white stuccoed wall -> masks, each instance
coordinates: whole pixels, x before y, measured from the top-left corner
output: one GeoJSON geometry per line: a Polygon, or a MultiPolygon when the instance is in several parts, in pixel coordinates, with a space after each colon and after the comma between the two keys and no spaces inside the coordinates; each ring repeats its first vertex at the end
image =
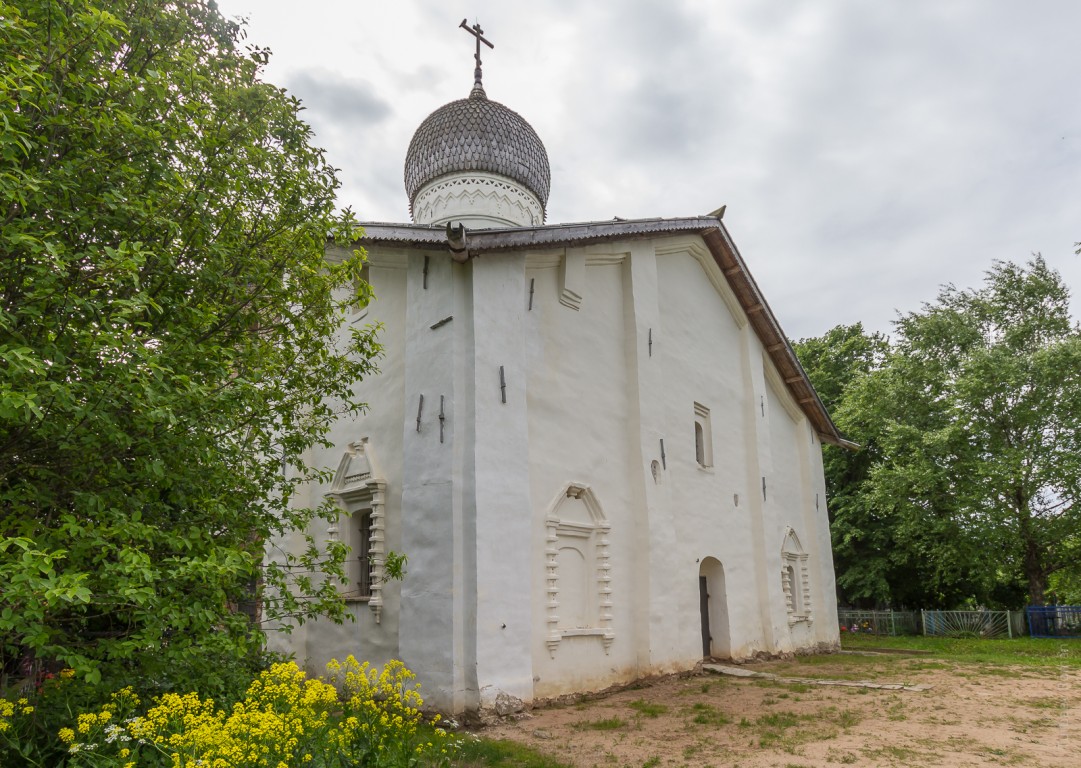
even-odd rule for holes
{"type": "MultiPolygon", "coordinates": [[[[530,254],[528,278],[535,281],[533,310],[528,313],[529,344],[529,450],[532,512],[530,586],[533,597],[533,633],[531,642],[536,695],[542,696],[601,687],[637,676],[636,635],[639,631],[632,605],[636,579],[634,551],[644,514],[635,525],[632,517],[641,510],[641,485],[627,482],[637,474],[629,397],[626,352],[625,291],[626,251],[569,248],[569,256],[582,267],[569,270],[560,269],[562,253],[530,254]],[[599,632],[607,626],[600,615],[610,612],[612,641],[607,649],[602,634],[563,635],[554,651],[547,646],[550,629],[545,563],[547,547],[545,517],[551,508],[564,504],[565,513],[580,521],[588,516],[578,502],[566,498],[565,491],[571,483],[587,486],[611,527],[607,533],[596,533],[595,547],[608,542],[612,609],[604,607],[596,562],[586,562],[585,598],[595,619],[591,628],[599,632]],[[576,309],[559,302],[565,287],[584,297],[576,309]]],[[[571,590],[564,573],[554,612],[565,619],[571,590]]]]}
{"type": "Polygon", "coordinates": [[[819,445],[799,411],[769,384],[764,351],[699,236],[679,236],[527,252],[482,254],[465,264],[453,263],[445,252],[382,248],[369,254],[376,295],[366,320],[384,322],[382,374],[359,386],[372,411],[335,429],[337,448],[314,458],[336,466],[345,444],[369,436],[387,476],[387,547],[410,556],[405,582],[388,585],[382,623],[375,626],[362,603],[354,606],[360,621],[338,628],[318,622],[286,642],[314,667],[348,652],[377,663],[398,654],[417,673],[430,704],[450,712],[492,705],[501,692],[527,701],[691,667],[702,657],[698,576],[709,577],[711,625],[728,627],[728,638],[714,638],[736,658],[837,644],[833,576],[819,445]],[[583,501],[565,498],[568,484],[587,489],[611,527],[603,538],[612,585],[607,633],[571,633],[550,644],[546,514],[566,501],[580,518],[583,501]],[[785,527],[792,526],[810,557],[814,621],[789,624],[781,584],[781,549],[785,527]],[[694,402],[710,408],[713,467],[699,468],[694,451],[694,402]],[[444,396],[444,442],[439,443],[439,395],[444,396]],[[652,475],[664,439],[667,467],[652,475]],[[420,433],[415,429],[419,394],[425,397],[420,433]],[[499,366],[504,368],[506,403],[501,402],[499,366]],[[428,288],[423,287],[424,256],[428,257],[428,288]]]}
{"type": "Polygon", "coordinates": [[[466,510],[463,505],[459,424],[468,421],[469,388],[462,389],[456,370],[462,363],[461,337],[470,320],[461,314],[468,304],[460,267],[446,258],[417,253],[410,256],[406,293],[405,368],[405,420],[399,427],[402,432],[402,551],[410,558],[403,583],[400,645],[402,660],[422,678],[431,698],[455,710],[475,705],[467,690],[476,686],[467,676],[470,670],[465,658],[466,628],[473,616],[463,607],[465,579],[462,569],[464,541],[460,535],[466,510]],[[441,396],[444,416],[443,443],[439,437],[441,396]],[[454,319],[436,328],[431,327],[449,317],[454,319]],[[429,258],[425,288],[425,256],[429,258]]]}
{"type": "Polygon", "coordinates": [[[476,525],[476,668],[482,706],[493,703],[500,692],[529,701],[533,683],[530,657],[532,577],[528,567],[531,551],[530,469],[528,459],[529,434],[527,417],[524,316],[526,291],[524,259],[519,253],[487,257],[483,255],[472,262],[474,357],[474,485],[476,525]],[[501,389],[500,366],[503,370],[506,403],[501,389]]]}
{"type": "Polygon", "coordinates": [[[755,544],[752,527],[754,502],[747,480],[748,444],[753,445],[753,429],[748,429],[746,414],[749,399],[744,374],[742,315],[734,316],[718,291],[728,287],[711,272],[716,267],[697,241],[665,243],[666,252],[658,257],[664,342],[660,350],[665,366],[669,439],[666,443],[677,518],[679,554],[679,594],[685,619],[679,637],[677,664],[702,656],[698,582],[701,561],[710,556],[721,562],[725,576],[725,591],[711,586],[711,618],[720,613],[728,615],[732,651],[738,654],[744,643],[741,633],[760,636],[756,595],[755,544]],[[700,468],[695,458],[694,402],[710,409],[713,467],[700,468]]]}

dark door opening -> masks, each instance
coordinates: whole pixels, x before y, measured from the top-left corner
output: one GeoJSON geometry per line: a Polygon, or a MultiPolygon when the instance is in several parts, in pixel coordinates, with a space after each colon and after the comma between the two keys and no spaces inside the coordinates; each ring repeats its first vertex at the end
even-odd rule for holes
{"type": "Polygon", "coordinates": [[[707,577],[703,575],[699,575],[700,599],[701,627],[702,638],[703,658],[710,658],[712,654],[709,615],[709,599],[707,577]]]}

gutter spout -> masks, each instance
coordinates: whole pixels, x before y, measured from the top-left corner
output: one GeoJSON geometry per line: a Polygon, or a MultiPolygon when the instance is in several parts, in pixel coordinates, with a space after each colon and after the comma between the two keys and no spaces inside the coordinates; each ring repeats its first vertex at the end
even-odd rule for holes
{"type": "Polygon", "coordinates": [[[451,258],[458,263],[464,263],[468,261],[470,257],[468,250],[468,241],[467,232],[464,224],[459,222],[456,226],[449,221],[446,226],[446,232],[448,248],[451,252],[451,258]]]}

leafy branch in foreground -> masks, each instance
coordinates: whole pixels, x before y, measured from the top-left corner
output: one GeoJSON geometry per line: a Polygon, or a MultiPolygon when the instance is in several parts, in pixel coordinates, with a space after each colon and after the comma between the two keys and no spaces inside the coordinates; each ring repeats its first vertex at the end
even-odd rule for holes
{"type": "Polygon", "coordinates": [[[29,663],[65,665],[87,679],[141,672],[159,679],[203,654],[242,652],[261,641],[238,606],[264,597],[273,617],[342,616],[333,579],[340,576],[344,552],[310,549],[279,568],[263,569],[264,542],[336,512],[294,504],[295,489],[322,475],[304,459],[337,417],[363,409],[352,393],[356,382],[370,373],[379,350],[372,328],[341,331],[341,320],[360,280],[363,255],[328,265],[323,252],[328,237],[351,243],[358,231],[352,215],[333,210],[338,181],[299,115],[298,101],[259,78],[268,53],[243,43],[243,29],[200,0],[104,3],[87,0],[30,0],[0,4],[0,363],[0,602],[0,658],[5,676],[25,674],[29,663]]]}

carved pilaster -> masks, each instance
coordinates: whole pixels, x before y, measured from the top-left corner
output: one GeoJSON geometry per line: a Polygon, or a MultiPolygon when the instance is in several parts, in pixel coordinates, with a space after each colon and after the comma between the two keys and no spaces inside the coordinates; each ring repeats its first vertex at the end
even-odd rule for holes
{"type": "Polygon", "coordinates": [[[371,535],[370,542],[371,580],[369,608],[374,614],[376,623],[380,623],[383,604],[383,588],[386,581],[385,562],[386,549],[385,542],[385,499],[386,483],[382,481],[373,481],[368,484],[371,488],[371,535]]]}
{"type": "Polygon", "coordinates": [[[552,657],[558,647],[561,637],[558,628],[559,619],[558,612],[559,605],[558,598],[558,551],[556,546],[558,542],[558,518],[548,517],[546,521],[545,575],[546,585],[547,636],[546,644],[552,657]]]}
{"type": "Polygon", "coordinates": [[[598,574],[600,609],[598,625],[603,632],[603,644],[607,655],[615,636],[612,626],[612,606],[613,608],[609,554],[609,538],[610,526],[607,522],[597,525],[597,531],[599,538],[596,547],[598,574]]]}

